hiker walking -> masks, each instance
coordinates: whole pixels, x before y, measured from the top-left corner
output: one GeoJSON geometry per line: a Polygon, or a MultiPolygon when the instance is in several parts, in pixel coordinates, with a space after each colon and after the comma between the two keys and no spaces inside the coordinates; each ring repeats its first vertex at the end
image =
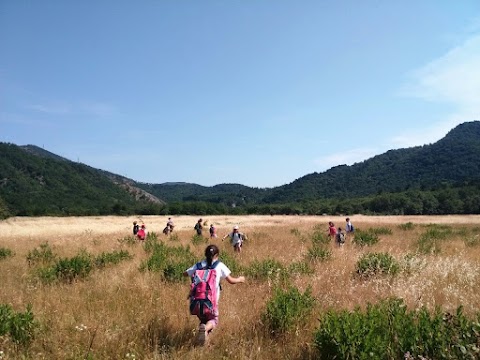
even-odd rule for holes
{"type": "Polygon", "coordinates": [[[219,260],[219,248],[215,245],[208,245],[205,250],[205,259],[189,268],[184,272],[184,276],[189,276],[192,280],[191,289],[189,294],[190,304],[190,313],[197,316],[200,321],[197,342],[199,345],[203,345],[207,342],[209,335],[218,324],[219,313],[218,312],[218,303],[220,295],[220,280],[225,278],[228,283],[233,284],[242,283],[246,281],[244,276],[235,277],[231,276],[231,271],[224,263],[219,260]]]}
{"type": "Polygon", "coordinates": [[[244,234],[240,232],[239,231],[239,226],[235,225],[232,232],[226,235],[222,238],[222,241],[226,239],[228,237],[230,237],[231,243],[234,249],[234,251],[240,253],[242,248],[242,246],[244,239],[244,234]]]}
{"type": "Polygon", "coordinates": [[[335,239],[336,233],[337,235],[337,230],[333,222],[330,221],[329,223],[328,234],[331,237],[329,238],[335,239]]]}
{"type": "Polygon", "coordinates": [[[137,221],[134,221],[133,224],[133,235],[136,236],[138,232],[140,227],[139,226],[137,223],[137,221]]]}
{"type": "Polygon", "coordinates": [[[345,243],[345,234],[343,233],[341,228],[339,227],[335,236],[335,241],[337,245],[338,246],[340,247],[344,245],[345,243]]]}
{"type": "Polygon", "coordinates": [[[195,231],[196,229],[197,235],[201,236],[202,234],[203,227],[202,224],[202,219],[200,218],[195,225],[194,227],[195,231]]]}
{"type": "Polygon", "coordinates": [[[355,230],[353,225],[350,220],[351,219],[347,217],[346,220],[346,226],[345,230],[346,232],[346,236],[350,235],[348,234],[353,234],[355,230]]]}
{"type": "Polygon", "coordinates": [[[215,226],[212,224],[211,224],[209,229],[210,237],[211,239],[216,238],[217,238],[217,235],[215,226]]]}
{"type": "Polygon", "coordinates": [[[172,231],[173,233],[174,225],[173,220],[169,217],[166,225],[164,229],[163,228],[163,232],[165,235],[169,235],[172,231]]]}

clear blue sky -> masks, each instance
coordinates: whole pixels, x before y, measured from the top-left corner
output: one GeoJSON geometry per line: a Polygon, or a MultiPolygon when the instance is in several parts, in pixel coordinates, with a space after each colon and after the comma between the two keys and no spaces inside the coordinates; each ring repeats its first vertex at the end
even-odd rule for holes
{"type": "Polygon", "coordinates": [[[145,182],[158,183],[182,181],[209,186],[222,183],[237,183],[258,187],[271,187],[285,184],[312,172],[323,172],[336,165],[359,162],[389,150],[436,142],[459,123],[480,119],[480,0],[305,1],[283,0],[151,1],[53,1],[0,0],[0,141],[20,145],[33,144],[69,159],[145,182]]]}

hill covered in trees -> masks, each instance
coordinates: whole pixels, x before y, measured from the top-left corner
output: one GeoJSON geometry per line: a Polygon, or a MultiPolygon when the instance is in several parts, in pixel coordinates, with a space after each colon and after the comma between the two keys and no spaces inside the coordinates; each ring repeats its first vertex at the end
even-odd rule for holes
{"type": "Polygon", "coordinates": [[[66,159],[33,145],[22,146],[0,143],[0,217],[19,215],[81,215],[114,214],[218,214],[240,213],[281,214],[364,213],[402,214],[443,214],[480,213],[480,120],[461,124],[449,132],[444,138],[433,144],[403,149],[392,150],[351,166],[343,165],[334,167],[325,172],[308,174],[289,184],[269,189],[253,188],[238,184],[221,184],[210,187],[186,183],[146,184],[66,159]]]}

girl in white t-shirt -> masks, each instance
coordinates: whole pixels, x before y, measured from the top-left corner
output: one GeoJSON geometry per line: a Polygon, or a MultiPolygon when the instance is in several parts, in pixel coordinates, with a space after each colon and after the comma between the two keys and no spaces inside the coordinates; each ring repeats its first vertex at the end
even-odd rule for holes
{"type": "Polygon", "coordinates": [[[184,275],[190,277],[194,275],[196,270],[199,270],[198,264],[201,268],[209,268],[217,261],[215,268],[217,275],[216,280],[217,308],[213,317],[209,319],[202,319],[199,326],[198,341],[199,345],[204,345],[206,343],[208,334],[218,325],[218,302],[220,295],[220,280],[225,278],[228,283],[233,284],[242,283],[246,281],[244,276],[235,277],[231,276],[231,271],[223,262],[219,261],[219,248],[215,245],[209,245],[205,250],[205,259],[199,263],[194,265],[185,271],[184,275]]]}

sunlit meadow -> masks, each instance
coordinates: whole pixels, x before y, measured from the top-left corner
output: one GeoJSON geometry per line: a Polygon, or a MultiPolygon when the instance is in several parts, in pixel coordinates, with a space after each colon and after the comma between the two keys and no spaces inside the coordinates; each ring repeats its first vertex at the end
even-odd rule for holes
{"type": "Polygon", "coordinates": [[[454,313],[460,305],[466,315],[475,318],[480,309],[480,216],[440,216],[436,217],[394,216],[350,216],[358,234],[366,231],[379,237],[374,245],[354,243],[351,234],[343,247],[337,247],[332,240],[319,244],[326,236],[330,220],[344,229],[346,217],[310,216],[203,216],[205,242],[193,241],[196,217],[182,216],[173,219],[176,225],[174,233],[167,237],[161,233],[168,218],[156,216],[140,217],[13,218],[0,222],[0,303],[13,314],[33,313],[35,325],[30,332],[31,338],[22,338],[13,330],[0,332],[0,359],[197,359],[200,355],[218,359],[312,359],[320,356],[313,334],[319,327],[319,318],[329,310],[353,310],[392,297],[401,298],[410,310],[425,308],[454,313]],[[220,320],[206,347],[195,347],[195,337],[198,322],[188,311],[189,280],[166,281],[167,274],[176,274],[175,262],[169,263],[171,272],[148,270],[148,260],[153,256],[147,244],[132,240],[131,227],[133,220],[145,223],[149,232],[167,247],[188,247],[195,261],[201,259],[206,243],[217,244],[225,261],[237,275],[246,275],[246,284],[223,284],[220,302],[220,320]],[[278,289],[298,288],[300,294],[311,292],[314,301],[307,315],[300,315],[284,328],[275,330],[267,315],[267,306],[278,289]],[[397,269],[395,275],[384,269],[374,269],[366,276],[359,275],[358,260],[370,253],[390,256],[397,269]],[[235,254],[228,242],[220,240],[236,223],[247,236],[242,254],[235,254]],[[89,259],[79,276],[59,268],[76,256],[75,266],[82,266],[82,259],[89,259]],[[208,240],[208,226],[213,223],[217,227],[219,238],[208,240]]]}

